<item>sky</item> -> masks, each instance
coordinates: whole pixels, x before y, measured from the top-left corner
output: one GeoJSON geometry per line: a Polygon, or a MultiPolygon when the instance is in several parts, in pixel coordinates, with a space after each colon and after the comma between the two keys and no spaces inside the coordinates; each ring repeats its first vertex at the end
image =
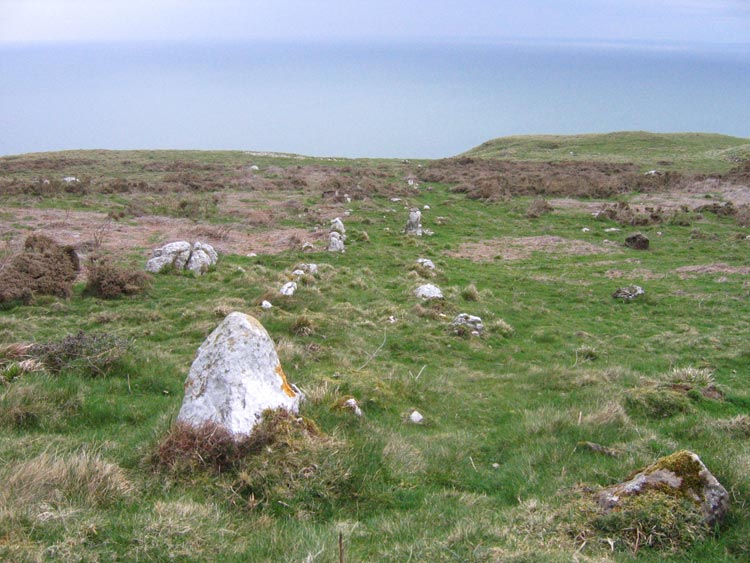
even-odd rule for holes
{"type": "Polygon", "coordinates": [[[454,42],[528,40],[586,40],[602,42],[691,43],[721,44],[750,43],[750,0],[376,0],[0,0],[0,43],[135,41],[250,41],[255,40],[340,41],[447,41],[454,42]]]}

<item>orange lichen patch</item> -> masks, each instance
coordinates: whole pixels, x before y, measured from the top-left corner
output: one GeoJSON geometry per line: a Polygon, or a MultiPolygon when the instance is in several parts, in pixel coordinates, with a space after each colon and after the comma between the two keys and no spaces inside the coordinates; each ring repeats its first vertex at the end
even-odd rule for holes
{"type": "Polygon", "coordinates": [[[508,237],[477,242],[465,243],[459,246],[458,250],[448,253],[451,257],[466,258],[476,261],[490,261],[497,258],[508,260],[529,258],[534,252],[556,253],[571,255],[585,255],[611,252],[612,249],[580,240],[545,235],[541,236],[521,237],[516,238],[508,237]]]}
{"type": "Polygon", "coordinates": [[[281,388],[288,396],[292,398],[296,396],[295,392],[289,384],[287,380],[286,376],[280,364],[277,364],[275,370],[276,374],[280,376],[282,380],[282,384],[281,388]]]}

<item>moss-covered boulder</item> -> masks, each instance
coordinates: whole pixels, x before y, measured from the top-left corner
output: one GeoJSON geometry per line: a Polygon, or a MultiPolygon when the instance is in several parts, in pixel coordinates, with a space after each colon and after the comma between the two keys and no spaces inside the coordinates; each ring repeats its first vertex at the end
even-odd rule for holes
{"type": "MultiPolygon", "coordinates": [[[[644,508],[644,498],[653,504],[654,511],[658,512],[661,505],[674,505],[676,501],[688,511],[700,515],[700,519],[704,525],[711,527],[722,521],[728,509],[729,496],[726,490],[704,465],[697,454],[687,450],[683,450],[662,458],[635,474],[625,481],[602,490],[598,495],[599,507],[604,514],[627,512],[636,505],[641,512],[644,508]]],[[[672,511],[672,516],[680,517],[672,511]]]]}

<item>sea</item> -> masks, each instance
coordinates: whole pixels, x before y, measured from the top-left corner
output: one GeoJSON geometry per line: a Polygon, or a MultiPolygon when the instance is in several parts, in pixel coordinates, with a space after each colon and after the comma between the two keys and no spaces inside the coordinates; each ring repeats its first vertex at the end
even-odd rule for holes
{"type": "Polygon", "coordinates": [[[335,157],[439,158],[455,155],[495,137],[528,134],[571,134],[636,130],[659,132],[710,132],[750,138],[750,45],[714,45],[520,41],[516,42],[434,43],[112,43],[21,44],[0,46],[0,155],[70,149],[224,149],[278,152],[335,157]]]}

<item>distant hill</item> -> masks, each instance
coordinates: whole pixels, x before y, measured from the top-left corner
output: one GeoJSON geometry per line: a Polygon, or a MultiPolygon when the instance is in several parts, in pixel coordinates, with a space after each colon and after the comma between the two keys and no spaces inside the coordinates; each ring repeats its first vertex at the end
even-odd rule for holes
{"type": "Polygon", "coordinates": [[[460,155],[477,158],[537,161],[587,161],[632,162],[645,169],[684,170],[707,172],[722,172],[730,169],[740,161],[750,159],[750,139],[704,133],[680,133],[660,134],[639,131],[635,132],[618,132],[603,134],[514,136],[498,138],[486,142],[460,155]]]}

